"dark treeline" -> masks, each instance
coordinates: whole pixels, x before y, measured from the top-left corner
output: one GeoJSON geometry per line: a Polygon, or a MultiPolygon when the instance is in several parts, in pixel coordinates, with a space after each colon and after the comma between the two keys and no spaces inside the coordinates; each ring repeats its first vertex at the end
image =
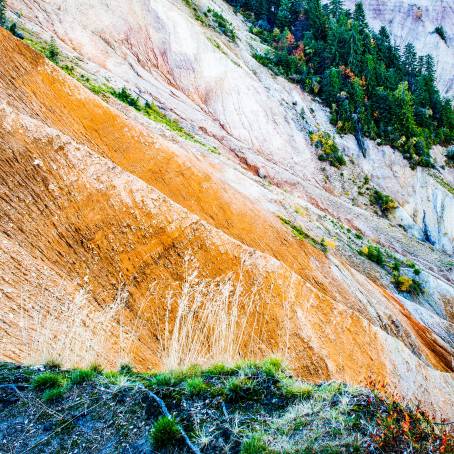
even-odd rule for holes
{"type": "Polygon", "coordinates": [[[256,55],[257,60],[271,68],[275,72],[301,85],[305,90],[318,96],[330,109],[332,122],[340,133],[353,133],[361,146],[363,135],[398,149],[413,166],[433,166],[430,150],[434,144],[448,145],[454,143],[454,115],[451,100],[442,98],[436,86],[434,58],[430,55],[418,56],[412,44],[407,44],[403,50],[394,45],[386,28],[382,27],[377,34],[369,27],[362,3],[357,3],[353,12],[344,8],[342,0],[331,0],[325,5],[319,0],[227,0],[230,4],[239,10],[252,22],[251,31],[269,45],[271,50],[262,55],[256,55]]]}

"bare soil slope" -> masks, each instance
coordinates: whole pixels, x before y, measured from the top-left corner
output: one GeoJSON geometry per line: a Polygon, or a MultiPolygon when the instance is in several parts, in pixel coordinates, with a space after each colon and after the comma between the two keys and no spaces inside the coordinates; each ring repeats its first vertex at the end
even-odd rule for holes
{"type": "MultiPolygon", "coordinates": [[[[0,28],[0,182],[0,256],[1,262],[0,291],[2,358],[25,362],[31,354],[30,332],[42,337],[43,320],[55,311],[54,324],[45,326],[49,342],[69,332],[67,317],[55,309],[64,306],[81,289],[89,289],[92,320],[126,288],[127,296],[120,312],[121,329],[117,318],[106,326],[106,336],[99,339],[97,325],[85,327],[84,336],[93,338],[99,362],[114,366],[123,353],[140,368],[160,367],[165,359],[160,336],[166,309],[164,289],[185,279],[185,258],[190,252],[198,263],[200,276],[211,279],[233,273],[232,280],[241,280],[239,312],[248,320],[247,335],[238,340],[240,355],[258,357],[276,354],[286,357],[298,375],[316,380],[334,378],[362,384],[371,378],[388,383],[390,389],[412,400],[420,399],[425,407],[439,415],[452,416],[454,389],[450,348],[419,322],[390,294],[338,260],[341,273],[334,273],[330,259],[306,242],[295,239],[276,217],[218,177],[220,168],[196,155],[153,136],[148,130],[105,104],[25,45],[0,28]],[[125,350],[123,332],[134,333],[125,350]],[[254,294],[254,309],[247,309],[248,295],[254,294]],[[149,297],[151,285],[158,289],[149,297]]],[[[208,332],[206,342],[213,342],[208,332]]]]}

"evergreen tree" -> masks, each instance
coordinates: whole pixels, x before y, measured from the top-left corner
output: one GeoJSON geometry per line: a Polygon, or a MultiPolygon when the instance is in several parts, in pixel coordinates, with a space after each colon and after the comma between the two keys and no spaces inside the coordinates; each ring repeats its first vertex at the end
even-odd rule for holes
{"type": "Polygon", "coordinates": [[[59,62],[60,56],[60,52],[55,39],[53,36],[47,48],[46,55],[54,64],[58,64],[59,62]]]}
{"type": "Polygon", "coordinates": [[[6,0],[0,0],[0,27],[2,27],[6,28],[7,24],[6,9],[6,0]]]}
{"type": "Polygon", "coordinates": [[[355,74],[357,74],[360,72],[362,64],[361,63],[363,53],[362,40],[361,40],[359,27],[356,22],[353,22],[352,29],[350,34],[349,53],[348,66],[352,69],[355,74]]]}
{"type": "Polygon", "coordinates": [[[343,11],[343,0],[330,0],[329,5],[329,11],[331,15],[334,19],[338,19],[342,13],[343,11]]]}
{"type": "Polygon", "coordinates": [[[306,13],[309,21],[311,25],[311,30],[313,35],[315,39],[324,39],[326,36],[326,18],[323,12],[321,2],[320,0],[307,0],[306,13]]]}
{"type": "Polygon", "coordinates": [[[276,19],[276,26],[281,30],[282,30],[287,27],[291,24],[291,6],[292,0],[281,0],[281,2],[276,19]]]}
{"type": "Polygon", "coordinates": [[[411,91],[413,91],[415,86],[418,64],[418,60],[416,51],[414,45],[411,43],[407,43],[404,49],[403,58],[402,62],[405,74],[411,91]]]}
{"type": "Polygon", "coordinates": [[[394,104],[394,125],[396,125],[397,129],[407,140],[413,137],[416,132],[416,124],[414,118],[414,109],[413,100],[409,89],[408,82],[404,82],[399,85],[393,96],[394,104]]]}
{"type": "Polygon", "coordinates": [[[368,25],[365,12],[364,7],[362,2],[357,2],[355,5],[353,16],[353,20],[358,24],[358,28],[361,33],[365,33],[368,29],[368,25]]]}

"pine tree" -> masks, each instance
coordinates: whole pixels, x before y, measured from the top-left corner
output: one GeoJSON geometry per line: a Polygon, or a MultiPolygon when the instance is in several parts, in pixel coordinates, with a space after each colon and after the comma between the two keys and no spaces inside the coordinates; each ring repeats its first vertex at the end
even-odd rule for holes
{"type": "Polygon", "coordinates": [[[6,0],[0,0],[0,27],[2,27],[6,28],[7,24],[6,11],[6,0]]]}
{"type": "Polygon", "coordinates": [[[399,85],[393,96],[394,106],[394,123],[397,127],[397,129],[401,135],[405,136],[407,140],[416,135],[416,125],[414,117],[414,106],[412,96],[409,90],[408,82],[404,82],[399,85]]]}
{"type": "Polygon", "coordinates": [[[358,24],[354,21],[352,28],[350,36],[349,51],[349,55],[348,66],[352,69],[355,74],[359,73],[361,70],[362,64],[362,57],[363,51],[359,28],[358,24]]]}
{"type": "Polygon", "coordinates": [[[60,55],[60,51],[57,45],[56,41],[54,37],[52,37],[50,42],[47,48],[46,56],[55,64],[59,64],[60,55]]]}
{"type": "Polygon", "coordinates": [[[276,26],[281,30],[282,30],[290,25],[291,25],[291,0],[282,0],[278,12],[276,19],[276,26]]]}
{"type": "Polygon", "coordinates": [[[338,19],[342,13],[343,11],[343,0],[330,0],[329,7],[329,11],[332,17],[336,19],[338,19]]]}
{"type": "Polygon", "coordinates": [[[306,13],[312,28],[312,33],[315,39],[324,39],[326,36],[326,18],[323,12],[322,6],[320,0],[307,0],[306,13]]]}
{"type": "Polygon", "coordinates": [[[404,49],[403,58],[402,62],[406,77],[409,84],[410,90],[413,92],[415,85],[418,63],[417,52],[416,54],[415,46],[411,43],[407,43],[404,49]]]}
{"type": "Polygon", "coordinates": [[[362,2],[357,2],[355,5],[353,16],[353,20],[357,23],[360,31],[362,33],[366,32],[368,29],[368,25],[365,12],[364,7],[362,2]]]}

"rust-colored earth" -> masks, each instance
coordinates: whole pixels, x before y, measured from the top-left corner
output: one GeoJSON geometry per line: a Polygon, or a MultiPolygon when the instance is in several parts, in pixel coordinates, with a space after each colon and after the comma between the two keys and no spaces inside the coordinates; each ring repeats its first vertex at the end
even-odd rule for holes
{"type": "MultiPolygon", "coordinates": [[[[128,359],[141,369],[157,368],[163,365],[160,343],[166,311],[166,295],[168,288],[185,280],[185,258],[190,254],[198,265],[200,277],[212,279],[232,273],[236,280],[241,273],[242,298],[258,287],[253,310],[246,313],[245,303],[238,306],[248,320],[249,336],[245,336],[240,347],[243,356],[261,357],[273,354],[284,356],[299,376],[315,380],[334,378],[361,385],[369,380],[387,383],[390,391],[420,402],[434,414],[452,417],[454,405],[452,351],[441,339],[412,317],[393,295],[339,261],[349,279],[343,279],[334,273],[330,259],[308,243],[295,239],[277,217],[228,185],[219,175],[222,170],[199,155],[168,145],[85,89],[34,51],[0,28],[0,290],[2,359],[24,362],[33,359],[33,345],[26,339],[41,337],[42,320],[83,288],[91,294],[87,301],[98,312],[113,302],[120,286],[128,291],[127,301],[120,310],[124,331],[137,331],[128,348],[128,359]],[[374,311],[367,303],[374,300],[374,311]],[[155,289],[150,298],[150,285],[155,289]]],[[[102,339],[96,359],[108,367],[118,366],[120,343],[117,320],[111,325],[111,336],[102,339]]],[[[58,321],[46,327],[48,340],[67,335],[68,323],[63,314],[53,318],[58,321]]],[[[96,338],[96,327],[83,332],[96,338]]],[[[171,322],[178,316],[173,309],[168,317],[171,322]]]]}

